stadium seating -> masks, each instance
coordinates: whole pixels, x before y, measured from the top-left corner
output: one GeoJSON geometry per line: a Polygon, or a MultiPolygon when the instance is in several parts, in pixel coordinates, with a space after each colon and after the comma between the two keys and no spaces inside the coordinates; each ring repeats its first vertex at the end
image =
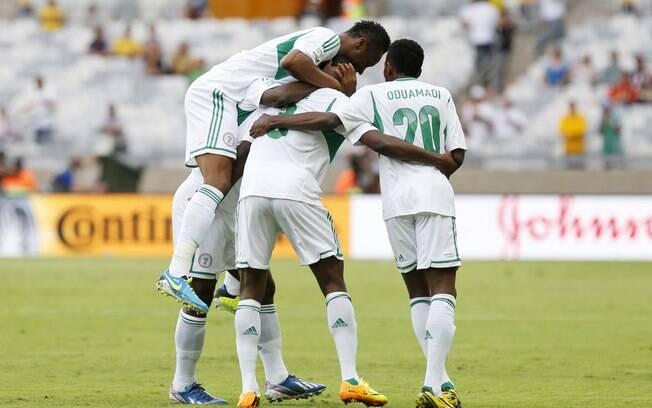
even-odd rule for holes
{"type": "MultiPolygon", "coordinates": [[[[531,65],[529,69],[507,89],[506,95],[528,115],[529,121],[522,139],[492,148],[484,149],[480,153],[486,159],[516,152],[531,157],[546,157],[559,158],[562,154],[562,144],[558,134],[558,120],[566,110],[570,100],[577,101],[578,109],[587,117],[590,127],[590,134],[587,147],[590,154],[599,153],[602,143],[597,134],[601,113],[601,105],[605,98],[607,89],[604,85],[593,87],[581,84],[572,84],[560,90],[549,89],[544,85],[543,78],[547,57],[544,56],[531,65]],[[505,153],[504,147],[508,147],[513,150],[505,153]]],[[[595,21],[572,28],[562,45],[566,62],[574,65],[585,55],[591,56],[596,72],[600,72],[607,66],[609,54],[612,50],[618,50],[621,56],[621,63],[624,69],[633,70],[634,54],[642,53],[649,61],[652,57],[652,50],[647,46],[652,30],[652,19],[638,19],[631,16],[617,15],[597,22],[595,21]]],[[[645,127],[652,125],[652,106],[646,105],[622,108],[623,142],[626,153],[630,156],[634,168],[640,160],[636,157],[648,155],[652,152],[652,141],[645,127]]],[[[488,146],[494,145],[496,141],[489,141],[488,146]]],[[[529,166],[527,162],[523,162],[522,166],[529,166]]],[[[536,162],[529,164],[536,166],[536,162]]]]}
{"type": "MultiPolygon", "coordinates": [[[[11,146],[8,154],[39,158],[29,163],[34,167],[64,166],[67,156],[102,153],[105,148],[97,134],[97,129],[105,118],[108,103],[114,103],[126,131],[130,160],[143,165],[165,161],[178,162],[184,151],[184,129],[183,100],[187,82],[182,76],[147,76],[142,61],[89,55],[85,53],[92,36],[92,29],[81,23],[81,13],[61,30],[54,33],[42,33],[36,21],[24,19],[5,21],[0,46],[4,61],[0,69],[0,99],[6,105],[26,137],[24,142],[11,146]],[[48,147],[48,159],[43,159],[40,148],[31,144],[30,117],[23,109],[35,75],[43,75],[48,85],[54,89],[58,103],[56,115],[57,131],[55,146],[48,147]]],[[[271,37],[281,35],[292,29],[300,29],[320,24],[313,16],[298,20],[288,18],[268,21],[248,21],[239,19],[215,20],[156,19],[158,37],[167,61],[181,41],[189,40],[193,54],[204,59],[209,66],[224,60],[242,49],[251,48],[271,37]]],[[[439,18],[436,24],[424,17],[408,24],[397,16],[380,19],[394,38],[407,37],[415,38],[423,44],[427,55],[423,79],[459,90],[467,83],[472,68],[472,51],[465,41],[458,20],[452,17],[439,18]],[[454,65],[440,62],[456,60],[454,65]]],[[[139,1],[142,16],[161,16],[170,3],[162,1],[139,1]]],[[[123,32],[126,23],[108,19],[104,25],[106,38],[112,41],[123,32]]],[[[134,39],[145,40],[150,20],[140,19],[131,24],[134,39]]],[[[382,67],[380,63],[361,79],[360,85],[382,81],[382,67]]],[[[345,30],[351,22],[336,19],[328,23],[334,30],[345,30]]],[[[121,1],[112,1],[117,8],[121,1]]]]}

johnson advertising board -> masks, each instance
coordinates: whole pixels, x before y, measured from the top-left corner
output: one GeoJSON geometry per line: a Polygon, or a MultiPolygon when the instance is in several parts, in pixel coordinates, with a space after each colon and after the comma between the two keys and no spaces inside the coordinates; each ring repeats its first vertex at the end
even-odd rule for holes
{"type": "MultiPolygon", "coordinates": [[[[458,195],[456,201],[459,250],[464,259],[585,260],[652,260],[652,196],[587,196],[525,195],[511,196],[489,195],[458,195]]],[[[368,259],[378,259],[391,258],[391,252],[381,218],[382,213],[380,199],[372,196],[352,197],[351,210],[351,254],[353,258],[368,259]]]]}

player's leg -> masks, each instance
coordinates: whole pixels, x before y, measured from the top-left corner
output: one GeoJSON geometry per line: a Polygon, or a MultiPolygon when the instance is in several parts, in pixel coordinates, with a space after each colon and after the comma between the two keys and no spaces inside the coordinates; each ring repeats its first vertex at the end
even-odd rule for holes
{"type": "Polygon", "coordinates": [[[174,297],[187,307],[206,313],[207,305],[198,299],[188,284],[186,276],[197,248],[201,243],[215,215],[215,211],[231,186],[232,161],[236,158],[235,139],[237,132],[237,118],[236,103],[218,90],[195,89],[191,87],[187,94],[185,104],[187,127],[187,142],[186,165],[196,165],[200,168],[204,181],[194,194],[186,207],[168,271],[164,272],[158,288],[165,288],[164,292],[174,297]]]}
{"type": "MultiPolygon", "coordinates": [[[[397,269],[400,271],[408,292],[411,321],[416,338],[426,359],[428,354],[426,338],[427,322],[430,309],[430,292],[424,271],[417,269],[417,256],[416,215],[395,217],[385,221],[389,239],[397,265],[397,269]]],[[[442,388],[447,389],[452,388],[452,383],[444,368],[442,388]]]]}
{"type": "MultiPolygon", "coordinates": [[[[225,401],[210,394],[196,382],[196,366],[203,349],[205,334],[206,314],[184,307],[179,314],[175,330],[176,364],[173,382],[171,386],[169,396],[171,401],[187,404],[225,404],[225,401]]],[[[224,243],[224,219],[214,219],[208,234],[196,253],[189,275],[192,279],[190,284],[198,297],[209,306],[215,289],[218,272],[224,268],[224,254],[226,250],[224,243]]],[[[180,220],[180,216],[194,188],[184,194],[184,189],[180,187],[173,203],[173,233],[177,233],[180,220]]],[[[195,187],[201,183],[201,176],[193,182],[195,187]]]]}
{"type": "Polygon", "coordinates": [[[453,338],[455,333],[455,311],[457,294],[455,284],[456,273],[461,263],[457,248],[455,224],[454,218],[431,214],[427,214],[418,216],[416,222],[418,249],[418,269],[423,271],[427,281],[431,299],[430,309],[428,315],[426,336],[428,348],[427,366],[423,389],[417,400],[417,407],[460,407],[461,403],[445,371],[445,363],[452,345],[453,338]]]}
{"type": "Polygon", "coordinates": [[[356,365],[357,343],[357,325],[353,306],[344,281],[342,253],[332,218],[326,209],[320,205],[314,205],[288,200],[274,200],[274,212],[281,228],[291,242],[303,265],[309,265],[325,297],[328,326],[335,343],[341,370],[342,382],[340,390],[340,398],[346,402],[358,401],[370,405],[380,406],[387,404],[387,398],[373,390],[368,384],[360,379],[356,365]]]}
{"type": "MultiPolygon", "coordinates": [[[[201,404],[224,405],[228,403],[224,400],[214,396],[207,392],[196,380],[196,366],[203,349],[205,335],[206,315],[188,308],[183,308],[180,313],[177,322],[175,334],[176,358],[176,367],[173,382],[169,394],[170,401],[185,404],[201,404]]],[[[195,277],[191,283],[194,290],[201,299],[209,305],[211,301],[215,287],[216,279],[201,279],[195,277]]]]}
{"type": "Polygon", "coordinates": [[[261,197],[245,197],[239,201],[236,223],[236,265],[239,271],[240,281],[240,301],[236,309],[235,316],[236,344],[242,380],[242,391],[238,404],[238,408],[250,408],[257,407],[260,402],[258,384],[256,380],[256,371],[257,349],[260,340],[261,326],[261,308],[266,295],[269,263],[278,232],[278,227],[272,213],[270,199],[261,197]]]}
{"type": "Polygon", "coordinates": [[[235,313],[236,308],[240,298],[240,278],[238,270],[230,270],[225,273],[223,282],[215,293],[215,302],[217,308],[228,312],[235,313]]]}

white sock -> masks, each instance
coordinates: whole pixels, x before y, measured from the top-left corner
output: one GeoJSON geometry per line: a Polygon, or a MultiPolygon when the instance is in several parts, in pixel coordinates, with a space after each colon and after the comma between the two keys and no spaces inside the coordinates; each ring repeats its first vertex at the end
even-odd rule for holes
{"type": "Polygon", "coordinates": [[[342,380],[353,380],[359,383],[359,377],[356,368],[357,338],[357,326],[354,311],[349,294],[345,292],[332,292],[327,295],[325,300],[327,308],[327,319],[330,331],[335,343],[338,355],[341,371],[342,380]]]}
{"type": "MultiPolygon", "coordinates": [[[[430,297],[416,297],[411,299],[410,298],[411,314],[411,318],[413,329],[424,355],[427,359],[428,354],[426,338],[426,328],[430,307],[430,297]]],[[[444,367],[442,378],[442,389],[454,388],[454,385],[447,372],[446,368],[444,367]]]]}
{"type": "Polygon", "coordinates": [[[430,297],[416,297],[410,299],[411,315],[411,319],[414,332],[424,355],[427,359],[427,343],[425,338],[427,321],[430,308],[430,297]]]}
{"type": "Polygon", "coordinates": [[[183,309],[179,314],[177,322],[175,335],[176,353],[176,367],[172,387],[175,391],[179,392],[184,391],[186,387],[196,381],[195,375],[196,365],[199,359],[204,345],[206,317],[200,318],[184,313],[183,309]]]}
{"type": "Polygon", "coordinates": [[[240,281],[234,277],[227,271],[228,272],[225,272],[224,284],[226,289],[229,294],[235,296],[239,296],[240,292],[240,281]]]}
{"type": "Polygon", "coordinates": [[[186,208],[184,213],[177,243],[174,248],[173,256],[169,269],[170,274],[177,277],[186,276],[191,267],[192,259],[197,248],[199,247],[214,219],[216,210],[224,196],[217,188],[207,184],[202,184],[193,195],[186,208]]]}
{"type": "Polygon", "coordinates": [[[261,330],[260,303],[252,299],[246,299],[240,301],[236,310],[235,317],[236,344],[242,379],[242,392],[254,392],[258,393],[259,389],[256,378],[257,344],[258,346],[261,330]]]}
{"type": "Polygon", "coordinates": [[[431,304],[427,324],[427,330],[426,335],[428,346],[428,350],[427,367],[424,385],[431,388],[436,395],[440,395],[443,375],[445,368],[445,362],[451,347],[454,334],[454,318],[456,301],[454,296],[446,294],[437,294],[431,298],[431,304]]]}
{"type": "Polygon", "coordinates": [[[282,382],[287,378],[289,374],[282,357],[282,349],[281,330],[278,316],[276,312],[275,305],[272,304],[268,305],[262,305],[260,313],[261,331],[258,346],[258,351],[264,366],[266,380],[273,384],[278,384],[282,382]]]}

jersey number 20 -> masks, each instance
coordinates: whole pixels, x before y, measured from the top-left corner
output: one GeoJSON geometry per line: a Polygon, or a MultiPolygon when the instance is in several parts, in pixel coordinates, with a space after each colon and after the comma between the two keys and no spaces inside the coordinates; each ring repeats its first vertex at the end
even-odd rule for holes
{"type": "Polygon", "coordinates": [[[413,145],[417,128],[420,124],[424,150],[439,153],[441,144],[439,135],[440,131],[440,115],[438,110],[434,106],[428,105],[424,105],[420,110],[418,114],[413,110],[409,108],[401,108],[395,111],[393,118],[393,122],[395,126],[403,125],[407,118],[407,129],[404,141],[413,145]]]}

